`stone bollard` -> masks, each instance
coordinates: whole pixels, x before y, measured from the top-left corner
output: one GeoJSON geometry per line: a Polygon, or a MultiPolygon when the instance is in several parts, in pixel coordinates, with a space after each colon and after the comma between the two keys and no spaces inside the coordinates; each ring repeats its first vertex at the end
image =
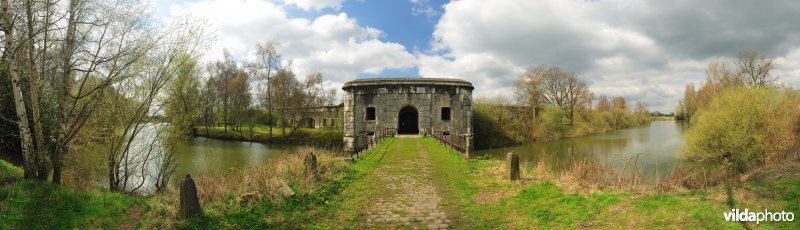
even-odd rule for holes
{"type": "Polygon", "coordinates": [[[304,161],[306,170],[306,172],[310,174],[313,179],[317,179],[318,175],[317,174],[317,157],[312,153],[314,152],[310,152],[306,157],[304,161]]]}
{"type": "Polygon", "coordinates": [[[507,159],[506,159],[509,172],[509,179],[512,180],[519,180],[520,178],[520,173],[519,156],[515,152],[511,152],[507,154],[507,159]]]}
{"type": "Polygon", "coordinates": [[[188,173],[186,177],[182,182],[180,190],[180,206],[179,215],[180,219],[187,219],[193,216],[197,215],[201,213],[201,209],[195,183],[191,177],[188,173]]]}
{"type": "Polygon", "coordinates": [[[465,134],[465,154],[467,159],[470,159],[472,155],[473,147],[473,138],[472,134],[465,134]]]}

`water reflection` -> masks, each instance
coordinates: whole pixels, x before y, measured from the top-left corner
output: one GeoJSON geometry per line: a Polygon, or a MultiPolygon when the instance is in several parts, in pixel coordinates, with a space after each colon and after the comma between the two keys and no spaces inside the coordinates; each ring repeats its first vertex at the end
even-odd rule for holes
{"type": "Polygon", "coordinates": [[[176,170],[176,175],[195,174],[203,174],[220,173],[226,170],[254,166],[259,165],[281,150],[281,148],[273,147],[258,143],[234,141],[228,141],[197,137],[180,144],[176,148],[176,153],[175,157],[178,163],[176,170]]]}
{"type": "MultiPolygon", "coordinates": [[[[197,137],[177,144],[172,151],[175,162],[175,171],[169,182],[174,185],[184,175],[189,174],[196,175],[221,173],[227,170],[244,168],[259,165],[284,148],[272,147],[258,143],[219,140],[197,137]]],[[[120,164],[120,173],[127,172],[129,176],[125,186],[128,191],[138,188],[136,192],[142,194],[152,194],[155,190],[155,185],[159,178],[158,174],[162,172],[161,163],[169,152],[163,141],[166,137],[163,129],[167,126],[163,124],[146,124],[140,133],[132,140],[131,149],[127,157],[127,164],[120,164]]]]}
{"type": "Polygon", "coordinates": [[[643,154],[638,159],[639,167],[643,167],[644,173],[651,176],[657,174],[664,175],[676,164],[677,152],[684,144],[682,136],[688,126],[685,122],[667,121],[655,121],[648,125],[634,128],[613,131],[606,133],[582,137],[565,139],[547,142],[536,142],[513,147],[476,151],[477,156],[486,156],[497,159],[504,159],[506,152],[515,151],[520,155],[521,164],[526,167],[534,167],[540,160],[555,171],[560,171],[570,166],[573,160],[591,159],[605,161],[616,167],[620,168],[624,166],[622,159],[632,158],[638,154],[643,154]]]}

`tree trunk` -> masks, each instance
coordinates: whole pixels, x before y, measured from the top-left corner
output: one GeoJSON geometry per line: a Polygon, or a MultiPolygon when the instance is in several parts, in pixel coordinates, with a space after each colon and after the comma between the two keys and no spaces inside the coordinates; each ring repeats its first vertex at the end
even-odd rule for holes
{"type": "Polygon", "coordinates": [[[39,81],[40,77],[35,69],[36,68],[34,60],[35,56],[34,42],[35,40],[33,14],[32,9],[33,1],[29,0],[25,2],[27,22],[28,36],[27,49],[28,53],[27,66],[28,77],[30,84],[30,105],[33,118],[35,138],[35,150],[34,154],[36,166],[38,170],[37,174],[37,179],[46,180],[48,175],[47,162],[45,154],[44,140],[41,122],[38,93],[39,81]]]}
{"type": "Polygon", "coordinates": [[[58,104],[58,113],[57,117],[58,123],[57,129],[56,145],[53,149],[51,159],[53,167],[53,172],[52,183],[56,184],[60,184],[63,156],[67,154],[69,142],[67,133],[69,125],[67,110],[67,99],[69,96],[69,89],[71,84],[72,72],[72,53],[74,48],[78,8],[79,0],[70,0],[69,7],[69,17],[67,23],[67,29],[64,44],[62,50],[62,76],[57,81],[59,85],[58,104]]]}
{"type": "Polygon", "coordinates": [[[268,139],[270,144],[272,143],[273,135],[273,127],[274,119],[272,111],[271,90],[270,80],[271,80],[270,76],[270,72],[271,70],[268,71],[267,82],[267,98],[268,108],[269,124],[268,122],[269,128],[269,139],[268,139]]]}
{"type": "Polygon", "coordinates": [[[17,122],[19,130],[24,164],[24,178],[35,178],[37,170],[36,169],[35,158],[32,153],[32,140],[28,122],[27,113],[25,103],[20,85],[20,81],[18,73],[16,55],[17,48],[14,39],[15,39],[12,26],[8,0],[1,0],[0,7],[2,7],[2,21],[5,37],[5,52],[3,55],[3,61],[9,66],[8,73],[11,80],[14,101],[18,122],[17,122]]]}

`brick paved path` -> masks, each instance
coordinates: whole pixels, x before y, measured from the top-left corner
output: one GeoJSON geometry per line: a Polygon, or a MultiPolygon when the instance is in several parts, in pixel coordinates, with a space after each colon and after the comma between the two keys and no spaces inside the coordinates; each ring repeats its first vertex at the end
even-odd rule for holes
{"type": "Polygon", "coordinates": [[[411,228],[444,229],[448,228],[451,222],[441,204],[442,198],[434,185],[431,177],[432,163],[428,154],[417,139],[405,139],[400,142],[406,144],[415,144],[418,156],[383,165],[375,169],[374,173],[377,175],[379,181],[375,186],[384,186],[382,196],[374,199],[373,205],[366,210],[365,215],[367,224],[372,227],[387,226],[407,226],[411,228]]]}

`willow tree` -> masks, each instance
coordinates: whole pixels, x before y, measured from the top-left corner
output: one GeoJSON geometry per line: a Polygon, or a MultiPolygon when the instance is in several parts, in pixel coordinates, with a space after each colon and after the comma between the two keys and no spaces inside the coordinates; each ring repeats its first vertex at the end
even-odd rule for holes
{"type": "Polygon", "coordinates": [[[196,58],[188,54],[183,54],[176,57],[177,68],[175,77],[168,83],[167,90],[168,97],[166,103],[165,114],[171,125],[175,135],[196,135],[196,126],[203,114],[203,108],[200,87],[199,70],[196,58]]]}

